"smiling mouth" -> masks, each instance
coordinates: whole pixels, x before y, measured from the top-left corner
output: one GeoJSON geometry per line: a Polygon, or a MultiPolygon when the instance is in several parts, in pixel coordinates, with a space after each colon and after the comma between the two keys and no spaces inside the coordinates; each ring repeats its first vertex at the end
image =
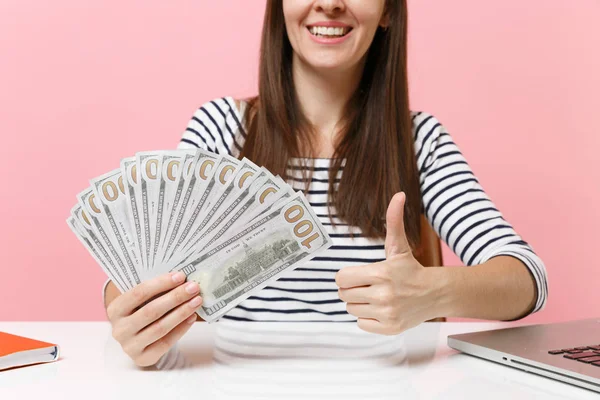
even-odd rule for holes
{"type": "Polygon", "coordinates": [[[313,26],[306,27],[310,33],[315,37],[328,38],[340,38],[345,36],[354,28],[350,27],[335,27],[313,26]]]}

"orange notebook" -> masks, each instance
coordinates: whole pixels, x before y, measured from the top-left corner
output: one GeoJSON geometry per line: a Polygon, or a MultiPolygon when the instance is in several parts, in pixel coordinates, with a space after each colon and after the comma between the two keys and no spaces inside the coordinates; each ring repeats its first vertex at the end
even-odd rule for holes
{"type": "Polygon", "coordinates": [[[0,370],[33,364],[51,362],[56,361],[59,357],[59,346],[49,343],[11,334],[0,332],[0,370]]]}

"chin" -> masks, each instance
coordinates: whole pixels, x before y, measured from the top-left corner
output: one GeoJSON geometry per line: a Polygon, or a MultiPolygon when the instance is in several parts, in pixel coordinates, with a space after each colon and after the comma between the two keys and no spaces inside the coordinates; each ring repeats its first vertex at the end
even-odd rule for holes
{"type": "Polygon", "coordinates": [[[311,67],[315,69],[326,71],[334,71],[338,70],[342,71],[351,67],[351,63],[348,60],[332,59],[329,60],[321,58],[311,60],[307,60],[307,64],[311,67]]]}

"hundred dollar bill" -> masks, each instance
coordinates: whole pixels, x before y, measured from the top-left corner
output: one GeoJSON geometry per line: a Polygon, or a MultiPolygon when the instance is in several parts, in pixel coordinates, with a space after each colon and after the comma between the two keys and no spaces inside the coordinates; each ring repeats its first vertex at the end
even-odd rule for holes
{"type": "Polygon", "coordinates": [[[188,208],[185,219],[194,223],[204,210],[208,208],[214,199],[227,185],[235,175],[240,165],[241,161],[229,155],[222,155],[215,167],[214,173],[209,180],[205,183],[205,187],[201,195],[198,199],[198,203],[194,204],[188,208]]]}
{"type": "Polygon", "coordinates": [[[284,181],[279,182],[268,179],[263,186],[261,186],[254,196],[248,199],[245,203],[241,203],[238,207],[232,214],[231,218],[221,223],[218,230],[219,235],[215,234],[205,246],[209,246],[217,240],[224,234],[228,233],[231,230],[250,223],[255,217],[267,212],[272,209],[278,204],[284,205],[296,192],[288,185],[284,181]]]}
{"type": "Polygon", "coordinates": [[[177,206],[171,226],[166,235],[161,255],[163,263],[168,261],[177,242],[181,229],[186,226],[188,220],[187,216],[189,209],[194,209],[197,204],[206,200],[206,187],[212,180],[217,168],[221,163],[223,156],[214,153],[199,149],[190,167],[192,172],[190,175],[189,170],[186,174],[180,202],[177,206]]]}
{"type": "Polygon", "coordinates": [[[191,194],[187,206],[183,211],[182,217],[183,221],[187,221],[195,209],[198,202],[206,201],[205,195],[206,197],[205,189],[211,181],[214,175],[221,164],[225,156],[216,154],[208,151],[199,149],[198,158],[194,166],[194,172],[193,179],[190,183],[191,194]]]}
{"type": "Polygon", "coordinates": [[[148,265],[148,269],[152,270],[154,263],[154,253],[153,246],[155,242],[154,240],[156,233],[156,220],[159,197],[160,176],[162,165],[162,152],[140,152],[136,154],[136,163],[139,169],[140,187],[142,202],[142,219],[144,222],[144,234],[143,247],[146,257],[148,265]]]}
{"type": "Polygon", "coordinates": [[[109,278],[114,282],[118,289],[122,292],[125,290],[113,271],[110,267],[107,261],[96,246],[89,237],[85,231],[85,230],[73,216],[67,217],[67,224],[75,235],[92,256],[97,263],[98,263],[109,278]]]}
{"type": "Polygon", "coordinates": [[[190,247],[197,243],[199,237],[205,234],[207,225],[212,219],[223,215],[226,210],[224,206],[232,199],[236,198],[250,186],[257,177],[257,172],[262,172],[260,178],[267,178],[266,169],[262,170],[248,159],[244,158],[236,170],[231,180],[210,199],[208,201],[208,206],[202,211],[202,215],[192,226],[190,230],[191,232],[186,240],[179,248],[182,253],[189,251],[190,247]]]}
{"type": "Polygon", "coordinates": [[[186,241],[197,218],[202,215],[202,211],[206,209],[211,199],[225,187],[230,180],[234,175],[240,161],[224,154],[216,166],[212,175],[201,189],[202,195],[196,203],[191,211],[190,209],[184,218],[186,222],[176,240],[170,248],[170,252],[167,256],[169,260],[175,253],[186,241]]]}
{"type": "Polygon", "coordinates": [[[196,157],[197,150],[178,150],[175,154],[179,157],[163,164],[164,169],[162,176],[167,178],[167,182],[165,196],[165,204],[163,207],[163,216],[161,233],[158,239],[158,251],[155,257],[155,263],[161,264],[164,256],[164,248],[166,244],[167,235],[172,225],[179,203],[180,203],[186,182],[190,177],[193,172],[193,162],[196,157]]]}
{"type": "Polygon", "coordinates": [[[114,274],[117,281],[114,283],[126,289],[127,287],[127,278],[122,272],[116,259],[110,251],[110,244],[105,242],[101,235],[98,234],[98,230],[91,225],[91,221],[86,212],[79,202],[71,209],[71,214],[87,234],[107,262],[114,274]]]}
{"type": "Polygon", "coordinates": [[[221,237],[237,224],[245,222],[260,209],[266,209],[274,202],[284,195],[287,191],[292,192],[288,185],[280,179],[275,178],[266,168],[261,168],[255,179],[244,190],[240,191],[237,195],[227,199],[226,203],[217,211],[213,215],[205,228],[187,247],[188,249],[184,254],[200,251],[213,243],[221,237]]]}
{"type": "Polygon", "coordinates": [[[160,165],[163,167],[159,177],[158,196],[156,211],[154,235],[154,242],[152,246],[152,258],[154,261],[153,269],[161,262],[156,259],[161,244],[160,240],[163,235],[163,224],[165,216],[172,207],[173,193],[177,188],[177,183],[181,177],[181,171],[180,167],[183,159],[182,154],[178,151],[162,152],[160,165]]]}
{"type": "Polygon", "coordinates": [[[118,288],[123,291],[127,288],[124,277],[121,274],[114,259],[109,253],[107,244],[95,233],[85,212],[80,204],[76,204],[71,210],[71,218],[74,220],[74,224],[69,224],[69,226],[74,225],[81,234],[82,238],[85,238],[84,246],[89,241],[90,245],[94,250],[94,254],[97,256],[101,263],[106,269],[108,275],[118,288]]]}
{"type": "Polygon", "coordinates": [[[115,245],[117,241],[112,232],[109,223],[105,220],[100,207],[97,203],[96,195],[90,187],[77,195],[79,203],[85,211],[91,226],[95,234],[102,238],[107,247],[110,254],[113,258],[125,280],[125,284],[128,289],[132,288],[139,283],[139,278],[133,265],[130,266],[126,264],[125,256],[119,248],[115,245]]]}
{"type": "Polygon", "coordinates": [[[138,253],[140,256],[143,267],[142,271],[147,271],[148,267],[148,263],[143,245],[143,239],[145,236],[143,222],[140,218],[142,214],[140,209],[141,205],[141,190],[136,190],[139,180],[139,175],[135,157],[130,157],[122,160],[120,164],[121,171],[125,193],[135,235],[138,253]]]}
{"type": "MultiPolygon", "coordinates": [[[[264,207],[257,209],[250,213],[245,222],[245,223],[249,223],[261,217],[270,211],[279,207],[289,201],[289,200],[296,192],[291,187],[287,186],[287,190],[278,198],[270,204],[264,207]]],[[[239,224],[237,221],[232,228],[236,228],[239,224]]]]}
{"type": "Polygon", "coordinates": [[[97,198],[100,200],[99,205],[103,210],[103,214],[109,224],[128,265],[133,267],[135,271],[142,270],[142,266],[141,257],[138,253],[138,248],[129,207],[125,191],[121,169],[117,169],[98,177],[90,180],[91,185],[97,198]]]}
{"type": "Polygon", "coordinates": [[[301,193],[297,193],[285,204],[242,228],[240,232],[226,240],[220,241],[199,256],[176,267],[175,270],[183,271],[189,280],[197,282],[200,286],[204,303],[196,312],[205,320],[209,322],[215,321],[254,292],[261,289],[287,269],[298,266],[331,246],[331,240],[306,199],[301,193]]]}

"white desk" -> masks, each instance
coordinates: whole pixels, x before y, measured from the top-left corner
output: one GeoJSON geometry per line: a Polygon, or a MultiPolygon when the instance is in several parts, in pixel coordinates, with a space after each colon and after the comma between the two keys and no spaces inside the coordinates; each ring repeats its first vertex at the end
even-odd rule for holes
{"type": "Polygon", "coordinates": [[[234,323],[226,321],[215,324],[196,323],[179,344],[179,349],[186,357],[187,367],[159,371],[137,369],[111,337],[109,324],[104,322],[57,323],[49,322],[23,323],[0,322],[0,330],[58,343],[61,347],[61,359],[56,363],[32,366],[0,372],[0,399],[155,399],[462,399],[529,399],[599,399],[599,395],[593,392],[459,353],[449,348],[446,343],[449,334],[511,326],[519,323],[426,323],[395,337],[378,336],[365,333],[350,323],[234,323]]]}

